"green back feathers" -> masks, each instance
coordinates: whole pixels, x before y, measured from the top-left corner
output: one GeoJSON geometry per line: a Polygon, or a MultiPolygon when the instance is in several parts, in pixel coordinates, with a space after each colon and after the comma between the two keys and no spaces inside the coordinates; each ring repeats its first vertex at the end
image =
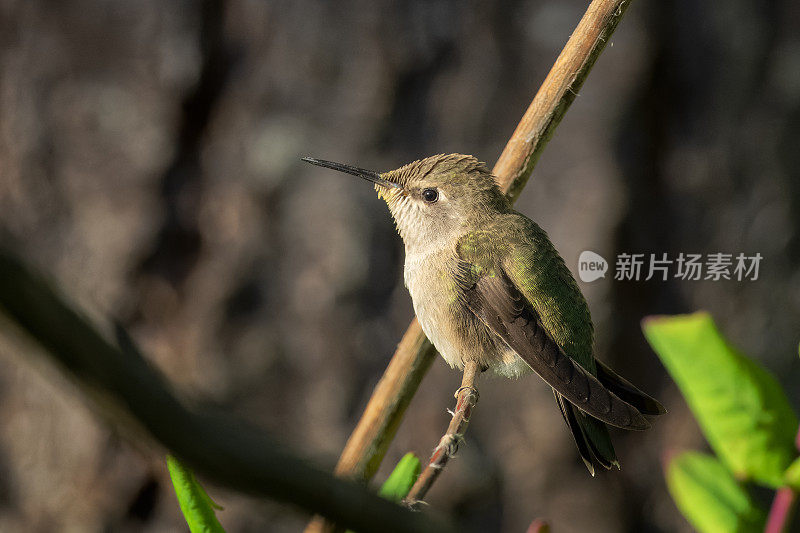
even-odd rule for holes
{"type": "Polygon", "coordinates": [[[531,220],[520,214],[514,212],[497,217],[496,221],[485,229],[471,232],[460,239],[457,249],[460,261],[465,265],[463,282],[469,283],[471,277],[495,274],[495,269],[501,268],[533,306],[549,334],[565,352],[592,374],[596,373],[593,355],[593,328],[587,304],[573,276],[543,230],[531,220]]]}

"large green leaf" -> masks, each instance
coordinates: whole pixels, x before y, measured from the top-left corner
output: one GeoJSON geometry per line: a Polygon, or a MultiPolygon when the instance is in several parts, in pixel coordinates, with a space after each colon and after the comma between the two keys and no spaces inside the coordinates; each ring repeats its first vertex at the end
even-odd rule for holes
{"type": "Polygon", "coordinates": [[[224,533],[224,530],[216,518],[214,510],[222,508],[214,503],[194,477],[193,473],[172,456],[167,456],[167,462],[168,468],[181,510],[189,526],[191,533],[224,533]]]}
{"type": "Polygon", "coordinates": [[[393,471],[381,487],[379,494],[384,498],[393,501],[400,501],[406,496],[416,480],[420,471],[420,461],[414,454],[409,452],[400,460],[393,471]]]}
{"type": "Polygon", "coordinates": [[[765,513],[754,504],[748,494],[736,481],[726,467],[713,456],[696,452],[686,452],[671,461],[667,468],[666,478],[669,490],[680,511],[695,528],[702,533],[741,533],[762,531],[766,517],[765,513]]]}
{"type": "Polygon", "coordinates": [[[797,454],[793,443],[799,422],[775,378],[757,364],[728,345],[717,329],[709,314],[700,312],[695,314],[666,317],[652,317],[645,320],[643,326],[646,337],[677,384],[715,452],[739,479],[748,478],[776,488],[782,484],[785,471],[797,454]]]}

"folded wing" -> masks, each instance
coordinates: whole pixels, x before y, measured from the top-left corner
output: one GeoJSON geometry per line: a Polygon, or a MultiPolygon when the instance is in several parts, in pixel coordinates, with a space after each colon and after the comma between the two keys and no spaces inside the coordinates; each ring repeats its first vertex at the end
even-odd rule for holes
{"type": "MultiPolygon", "coordinates": [[[[549,335],[543,326],[536,311],[502,270],[476,277],[464,293],[465,303],[472,312],[513,350],[548,384],[571,403],[588,414],[610,425],[630,430],[644,430],[651,426],[638,409],[610,390],[598,379],[569,357],[549,335]]],[[[620,378],[603,367],[611,382],[618,383],[620,378]]],[[[626,381],[617,390],[623,394],[629,385],[626,381]]]]}

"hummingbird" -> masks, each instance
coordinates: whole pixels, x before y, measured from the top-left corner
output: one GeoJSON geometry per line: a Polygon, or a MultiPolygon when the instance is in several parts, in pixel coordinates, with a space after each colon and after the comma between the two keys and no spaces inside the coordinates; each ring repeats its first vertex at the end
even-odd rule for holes
{"type": "Polygon", "coordinates": [[[514,209],[487,167],[473,156],[458,154],[441,154],[418,160],[397,169],[383,173],[304,156],[303,161],[363,178],[372,183],[380,198],[386,202],[405,247],[404,281],[421,327],[438,352],[451,367],[463,369],[466,361],[505,377],[518,377],[534,371],[552,388],[558,406],[589,472],[594,476],[596,464],[606,469],[619,465],[608,430],[608,425],[628,430],[644,430],[651,426],[648,418],[667,412],[661,405],[594,357],[594,329],[588,305],[569,269],[543,229],[532,220],[514,209]]]}

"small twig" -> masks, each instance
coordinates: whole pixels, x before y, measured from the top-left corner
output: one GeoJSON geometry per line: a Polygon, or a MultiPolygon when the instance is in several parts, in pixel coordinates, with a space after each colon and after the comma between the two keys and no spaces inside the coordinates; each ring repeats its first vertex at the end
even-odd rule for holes
{"type": "Polygon", "coordinates": [[[794,512],[797,498],[797,494],[792,488],[786,487],[782,487],[777,490],[771,505],[764,531],[764,533],[783,533],[788,531],[788,527],[794,512]]]}
{"type": "Polygon", "coordinates": [[[445,433],[434,450],[428,463],[403,501],[409,507],[416,508],[423,499],[450,459],[454,457],[463,438],[466,430],[474,407],[477,403],[479,396],[475,383],[479,369],[478,363],[468,362],[465,366],[461,386],[454,394],[457,400],[451,421],[445,433]]]}
{"type": "MultiPolygon", "coordinates": [[[[792,519],[799,495],[797,491],[789,487],[783,487],[778,489],[774,497],[765,526],[764,533],[782,533],[788,531],[792,519]]],[[[798,432],[795,441],[796,448],[800,451],[800,429],[798,432]]]]}

